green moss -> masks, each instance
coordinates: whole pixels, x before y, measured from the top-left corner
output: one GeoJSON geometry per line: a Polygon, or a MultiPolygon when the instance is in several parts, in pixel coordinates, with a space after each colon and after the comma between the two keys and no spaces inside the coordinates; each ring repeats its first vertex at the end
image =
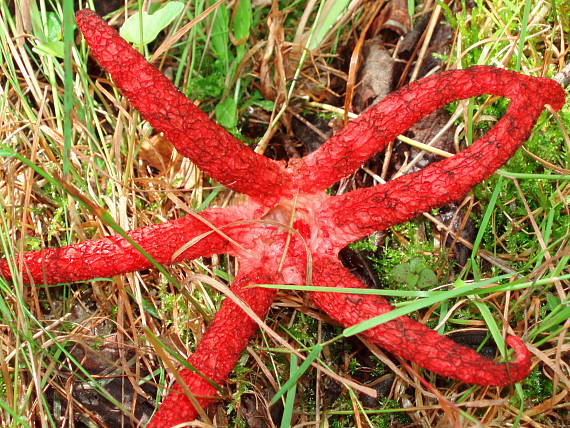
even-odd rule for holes
{"type": "MultiPolygon", "coordinates": [[[[394,412],[392,413],[386,413],[374,416],[370,418],[372,423],[374,427],[383,428],[388,428],[396,426],[412,424],[412,420],[407,413],[403,412],[394,412]]],[[[400,409],[401,405],[395,400],[385,399],[387,398],[381,398],[379,401],[382,409],[400,409]]]]}
{"type": "Polygon", "coordinates": [[[384,374],[386,368],[384,363],[377,357],[375,355],[371,355],[370,358],[374,363],[374,367],[371,373],[372,377],[378,377],[384,374]]]}
{"type": "Polygon", "coordinates": [[[318,342],[318,321],[311,317],[301,313],[299,313],[294,322],[290,327],[281,326],[285,330],[299,343],[305,346],[311,346],[318,342]]]}
{"type": "Polygon", "coordinates": [[[226,76],[221,68],[221,64],[213,66],[213,70],[208,74],[204,76],[198,77],[196,79],[189,81],[189,89],[188,91],[191,95],[193,99],[201,100],[205,100],[213,98],[216,99],[220,98],[224,92],[226,76]]]}
{"type": "MultiPolygon", "coordinates": [[[[173,294],[168,291],[168,287],[165,283],[159,293],[159,297],[158,301],[160,302],[159,313],[162,314],[162,319],[165,326],[171,326],[173,323],[173,314],[176,313],[177,324],[181,329],[180,336],[183,341],[194,347],[196,346],[192,331],[187,327],[192,325],[192,321],[197,315],[192,311],[193,305],[189,304],[188,299],[182,294],[173,294]]],[[[198,301],[203,300],[197,295],[195,296],[198,301]]]]}
{"type": "Polygon", "coordinates": [[[39,237],[33,236],[26,236],[24,239],[24,250],[27,251],[33,251],[40,250],[42,247],[42,241],[39,237]]]}
{"type": "Polygon", "coordinates": [[[248,426],[247,422],[236,415],[231,418],[232,423],[231,426],[237,428],[247,428],[248,426]]]}
{"type": "Polygon", "coordinates": [[[359,362],[358,362],[356,358],[351,358],[349,361],[348,368],[348,372],[352,375],[353,375],[358,372],[361,368],[361,366],[359,362]]]}
{"type": "Polygon", "coordinates": [[[351,418],[345,417],[334,417],[330,418],[329,423],[330,428],[351,428],[354,426],[354,422],[351,418]]]}
{"type": "Polygon", "coordinates": [[[552,397],[553,389],[552,381],[549,379],[537,368],[531,372],[527,378],[523,382],[523,390],[526,399],[530,400],[533,406],[540,403],[549,398],[552,397]]]}
{"type": "Polygon", "coordinates": [[[352,249],[358,252],[373,252],[377,251],[378,247],[376,245],[376,241],[375,236],[371,235],[355,242],[349,245],[352,249]]]}

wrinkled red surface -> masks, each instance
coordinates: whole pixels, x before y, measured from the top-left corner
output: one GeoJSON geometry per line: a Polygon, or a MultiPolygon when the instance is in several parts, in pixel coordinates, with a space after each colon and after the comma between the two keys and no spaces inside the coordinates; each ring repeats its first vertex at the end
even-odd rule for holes
{"type": "MultiPolygon", "coordinates": [[[[233,369],[250,338],[258,329],[257,324],[244,314],[242,310],[230,299],[226,298],[210,327],[200,342],[198,350],[187,360],[193,367],[198,368],[201,374],[217,384],[222,383],[233,369]]],[[[241,266],[241,271],[230,289],[243,300],[248,302],[257,315],[263,318],[267,312],[275,295],[275,290],[269,289],[260,290],[252,288],[246,289],[242,287],[251,284],[274,283],[276,276],[267,274],[260,266],[241,266]]],[[[149,426],[161,427],[168,426],[185,421],[193,420],[197,417],[197,413],[193,406],[188,404],[188,399],[182,390],[181,385],[176,384],[161,405],[149,426]]],[[[202,407],[209,405],[216,393],[216,389],[202,377],[188,369],[182,369],[181,375],[189,389],[195,396],[202,407]]]]}
{"type": "MultiPolygon", "coordinates": [[[[403,316],[366,331],[362,334],[370,341],[389,351],[411,360],[423,367],[448,377],[456,377],[460,366],[464,371],[460,380],[468,383],[492,385],[506,385],[527,375],[530,365],[530,355],[519,338],[513,336],[507,337],[507,343],[516,350],[516,360],[508,364],[497,363],[484,358],[473,350],[466,348],[407,317],[403,316]]],[[[317,305],[334,319],[346,326],[354,325],[364,320],[389,312],[393,308],[384,298],[359,295],[342,294],[343,308],[339,311],[337,298],[331,298],[332,293],[320,292],[312,294],[317,305]]],[[[363,288],[362,284],[358,278],[348,272],[334,257],[326,256],[313,261],[313,279],[316,284],[327,287],[340,287],[363,288]]]]}
{"type": "MultiPolygon", "coordinates": [[[[85,10],[78,13],[77,22],[95,57],[130,101],[155,128],[164,133],[179,151],[212,176],[229,187],[251,197],[249,203],[225,209],[210,209],[200,213],[201,219],[189,217],[129,232],[130,236],[162,264],[225,252],[239,258],[241,270],[231,289],[262,318],[270,307],[275,291],[255,288],[243,289],[245,285],[264,283],[306,284],[307,260],[311,259],[312,284],[326,287],[363,287],[360,281],[341,266],[337,258],[338,251],[346,244],[376,231],[410,219],[420,213],[461,198],[474,186],[503,164],[526,139],[546,103],[559,110],[564,102],[564,91],[552,80],[525,76],[509,71],[486,67],[446,72],[419,81],[392,94],[360,116],[313,153],[287,165],[259,156],[211,121],[97,16],[93,12],[85,10]],[[510,98],[511,103],[506,114],[488,134],[454,157],[431,165],[423,170],[381,185],[332,197],[324,192],[328,186],[357,169],[365,160],[414,123],[450,101],[482,94],[494,94],[510,98]],[[191,240],[193,245],[174,261],[173,254],[191,240]],[[239,221],[260,219],[277,222],[281,225],[252,222],[232,224],[239,221]],[[293,233],[287,234],[290,215],[294,215],[293,233]]],[[[502,386],[523,379],[530,371],[530,355],[520,339],[508,336],[507,344],[515,350],[515,360],[503,363],[493,362],[406,317],[401,317],[362,333],[371,341],[436,373],[473,384],[502,386]]],[[[57,283],[119,274],[149,267],[150,263],[120,237],[110,237],[65,247],[23,254],[20,272],[25,282],[33,283],[57,283]]],[[[189,361],[201,373],[217,383],[223,382],[257,328],[255,324],[231,299],[226,299],[212,324],[189,361]]],[[[382,297],[319,292],[312,294],[315,304],[343,325],[348,326],[392,310],[382,297]]],[[[167,427],[197,418],[197,413],[179,385],[174,386],[148,426],[167,427]]],[[[185,369],[182,373],[186,384],[204,407],[209,404],[216,391],[207,381],[185,369]]],[[[12,278],[6,260],[0,262],[0,275],[12,278]]]]}
{"type": "Polygon", "coordinates": [[[176,141],[176,148],[183,155],[189,158],[204,171],[227,186],[261,201],[274,201],[280,194],[280,187],[289,188],[289,176],[285,172],[282,164],[254,153],[240,141],[233,137],[217,124],[212,121],[188,99],[184,96],[155,68],[142,61],[139,53],[135,50],[110,27],[102,23],[92,11],[82,11],[77,14],[77,23],[90,47],[99,47],[92,50],[93,56],[113,77],[115,83],[152,126],[161,130],[169,141],[176,141]]]}

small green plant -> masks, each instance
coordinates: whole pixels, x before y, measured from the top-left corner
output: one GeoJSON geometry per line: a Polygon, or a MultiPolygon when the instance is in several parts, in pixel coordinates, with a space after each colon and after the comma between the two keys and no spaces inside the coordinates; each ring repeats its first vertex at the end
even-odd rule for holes
{"type": "Polygon", "coordinates": [[[150,5],[149,12],[144,11],[140,11],[133,14],[125,21],[120,30],[121,36],[128,41],[140,47],[142,45],[144,46],[154,41],[160,32],[164,29],[181,14],[184,8],[184,3],[176,1],[170,1],[163,5],[159,4],[150,5]]]}
{"type": "Polygon", "coordinates": [[[352,375],[353,375],[358,371],[361,369],[361,365],[356,358],[351,358],[348,365],[348,372],[352,375]]]}
{"type": "Polygon", "coordinates": [[[37,54],[60,58],[64,58],[64,45],[62,39],[62,25],[59,14],[52,12],[46,12],[45,17],[45,22],[43,22],[38,9],[34,2],[30,12],[33,34],[36,38],[36,43],[32,50],[37,54]]]}
{"type": "Polygon", "coordinates": [[[418,258],[413,258],[408,262],[401,263],[393,268],[390,273],[393,280],[401,284],[406,288],[411,289],[417,289],[430,288],[437,284],[437,275],[426,265],[422,259],[418,258]]]}

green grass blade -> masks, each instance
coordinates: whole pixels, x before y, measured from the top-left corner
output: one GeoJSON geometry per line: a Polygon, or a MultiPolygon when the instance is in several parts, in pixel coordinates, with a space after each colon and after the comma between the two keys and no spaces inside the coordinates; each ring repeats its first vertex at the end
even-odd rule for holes
{"type": "MultiPolygon", "coordinates": [[[[310,366],[313,361],[318,357],[324,347],[320,344],[316,344],[301,365],[297,370],[295,365],[295,370],[292,371],[289,378],[273,398],[271,401],[270,405],[275,404],[282,396],[285,392],[289,392],[293,389],[300,378],[306,371],[310,366]]],[[[297,358],[295,354],[291,354],[291,358],[293,357],[297,358]]]]}
{"type": "Polygon", "coordinates": [[[74,37],[75,20],[74,19],[74,4],[73,0],[64,0],[63,5],[63,24],[64,60],[64,107],[63,130],[64,141],[63,162],[63,177],[67,177],[71,167],[70,162],[70,158],[71,148],[73,143],[72,138],[72,125],[71,114],[73,110],[74,99],[73,92],[73,88],[74,74],[72,66],[72,53],[75,42],[74,37]]]}
{"type": "Polygon", "coordinates": [[[524,48],[528,31],[529,16],[532,3],[534,3],[529,0],[525,0],[523,15],[521,23],[520,33],[515,65],[515,71],[521,71],[522,58],[524,57],[524,48]]]}
{"type": "MultiPolygon", "coordinates": [[[[282,428],[288,428],[292,426],[291,424],[292,418],[294,411],[294,407],[296,391],[296,382],[292,383],[287,391],[287,395],[284,406],[284,410],[280,426],[282,428]]],[[[290,354],[290,377],[294,376],[297,371],[297,365],[298,359],[295,354],[290,354]]]]}

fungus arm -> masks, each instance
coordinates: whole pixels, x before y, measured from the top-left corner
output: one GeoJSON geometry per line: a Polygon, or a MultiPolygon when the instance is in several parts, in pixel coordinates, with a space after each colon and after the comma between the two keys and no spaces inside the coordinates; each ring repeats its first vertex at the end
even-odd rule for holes
{"type": "MultiPolygon", "coordinates": [[[[373,232],[408,220],[423,212],[461,199],[471,188],[488,177],[514,154],[528,137],[545,104],[549,104],[556,109],[560,109],[564,103],[564,91],[556,82],[546,79],[529,77],[506,71],[491,71],[486,67],[481,70],[484,80],[490,81],[486,92],[478,83],[476,91],[468,89],[456,98],[476,93],[489,92],[510,97],[511,102],[506,113],[488,133],[469,147],[452,157],[432,164],[420,171],[400,177],[385,184],[353,191],[326,201],[320,214],[322,221],[334,228],[340,228],[343,242],[335,243],[340,248],[352,241],[368,235],[373,232]],[[507,76],[511,76],[513,80],[507,88],[507,76]]],[[[414,111],[403,116],[412,116],[415,123],[421,116],[414,111]]],[[[433,100],[429,112],[441,104],[440,100],[433,100]]],[[[443,82],[431,80],[432,84],[439,88],[443,82]]],[[[468,87],[471,80],[467,79],[462,85],[468,87]]],[[[449,81],[446,86],[454,86],[453,81],[449,81]]],[[[435,92],[434,99],[438,98],[436,89],[431,90],[435,92]]],[[[407,123],[410,119],[401,119],[407,123]]]]}
{"type": "MultiPolygon", "coordinates": [[[[486,359],[473,350],[460,345],[408,317],[399,317],[362,333],[367,339],[392,353],[413,361],[422,367],[441,375],[474,384],[503,386],[520,380],[527,376],[530,371],[530,354],[520,339],[510,335],[505,342],[515,350],[515,358],[512,362],[499,363],[486,359]]],[[[313,298],[317,306],[343,325],[347,327],[388,312],[394,308],[383,298],[376,296],[319,292],[314,292],[313,298]]],[[[364,288],[361,282],[347,270],[333,256],[324,256],[313,261],[313,284],[324,287],[341,287],[364,288]]]]}
{"type": "MultiPolygon", "coordinates": [[[[26,252],[22,257],[21,275],[24,283],[45,283],[50,284],[79,281],[100,277],[106,277],[151,267],[151,263],[123,237],[116,235],[57,248],[26,252]]],[[[210,225],[219,228],[236,221],[252,218],[255,210],[255,205],[244,205],[223,209],[209,209],[198,214],[202,220],[190,215],[174,221],[145,227],[128,232],[128,235],[158,262],[162,264],[169,264],[178,261],[228,252],[230,244],[226,238],[215,232],[210,225]],[[173,255],[185,245],[196,239],[196,242],[174,260],[173,255]]],[[[7,260],[0,260],[0,276],[6,279],[12,278],[7,260]]],[[[223,229],[227,234],[232,235],[232,229],[223,229]]]]}
{"type": "MultiPolygon", "coordinates": [[[[190,356],[189,363],[201,373],[217,384],[222,383],[233,369],[250,338],[254,335],[258,328],[258,324],[246,315],[230,298],[226,297],[204,337],[200,340],[195,353],[190,356]]],[[[230,289],[242,300],[260,317],[264,318],[272,303],[276,290],[264,288],[243,288],[248,284],[271,283],[276,281],[276,276],[265,272],[262,267],[246,268],[246,272],[240,273],[230,289]]],[[[157,411],[147,427],[152,428],[170,427],[197,419],[198,413],[179,384],[175,384],[157,411]]],[[[200,376],[187,369],[183,369],[180,374],[189,390],[194,394],[202,407],[206,407],[215,399],[216,391],[214,387],[200,376]]]]}
{"type": "Polygon", "coordinates": [[[281,194],[288,194],[290,187],[290,177],[280,163],[257,154],[214,122],[173,86],[169,80],[150,64],[111,27],[92,11],[85,9],[77,13],[76,20],[79,27],[96,60],[112,77],[114,81],[132,104],[153,127],[164,134],[167,139],[175,146],[178,152],[192,160],[198,167],[223,184],[234,190],[249,195],[260,202],[269,203],[278,200],[281,194]]]}
{"type": "Polygon", "coordinates": [[[538,114],[546,102],[555,105],[563,104],[563,92],[558,84],[548,79],[531,77],[510,71],[486,66],[478,66],[462,70],[452,70],[419,80],[391,94],[351,122],[314,152],[299,160],[294,160],[291,164],[295,179],[295,186],[308,193],[324,189],[358,169],[371,156],[380,151],[392,140],[422,118],[455,100],[486,94],[494,94],[516,100],[517,108],[509,110],[516,122],[524,121],[526,126],[536,119],[529,120],[525,116],[538,114]]]}

